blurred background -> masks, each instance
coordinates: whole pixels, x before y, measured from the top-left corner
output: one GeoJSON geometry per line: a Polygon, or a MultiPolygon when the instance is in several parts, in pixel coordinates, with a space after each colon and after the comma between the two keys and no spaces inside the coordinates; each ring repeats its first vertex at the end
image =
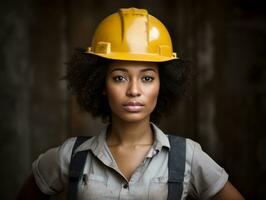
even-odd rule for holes
{"type": "Polygon", "coordinates": [[[96,135],[102,124],[100,120],[93,119],[87,114],[80,111],[75,101],[67,91],[65,82],[59,79],[65,74],[65,64],[76,48],[89,46],[94,31],[98,23],[105,17],[123,7],[136,7],[148,9],[150,13],[160,19],[167,27],[172,37],[174,47],[179,56],[193,63],[193,68],[197,75],[193,82],[191,97],[184,101],[180,102],[171,115],[163,119],[159,125],[166,132],[180,135],[191,138],[200,143],[203,149],[217,161],[230,174],[230,180],[247,199],[265,199],[266,191],[266,76],[266,8],[263,0],[233,0],[229,1],[219,0],[214,1],[210,0],[156,0],[118,0],[114,1],[102,0],[23,0],[10,0],[0,2],[0,134],[0,177],[1,199],[14,199],[19,188],[25,179],[31,172],[31,164],[39,154],[61,143],[68,137],[79,135],[96,135]]]}

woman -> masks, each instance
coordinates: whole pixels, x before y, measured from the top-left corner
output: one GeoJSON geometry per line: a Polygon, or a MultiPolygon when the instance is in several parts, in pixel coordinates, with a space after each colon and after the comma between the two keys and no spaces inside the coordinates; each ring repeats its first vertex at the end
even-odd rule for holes
{"type": "MultiPolygon", "coordinates": [[[[169,192],[168,188],[169,168],[168,161],[170,149],[169,139],[154,123],[158,122],[162,114],[167,112],[184,93],[189,77],[189,71],[184,62],[176,56],[172,49],[171,39],[167,30],[159,20],[149,14],[143,9],[130,8],[122,9],[103,20],[96,30],[91,47],[85,51],[76,53],[68,64],[66,80],[71,91],[76,95],[79,105],[94,116],[102,118],[108,125],[98,135],[87,140],[81,144],[73,151],[76,138],[71,138],[64,142],[60,147],[52,149],[41,155],[33,164],[33,174],[24,186],[19,195],[19,199],[49,199],[49,197],[67,189],[70,174],[69,167],[71,160],[80,152],[87,151],[85,165],[78,186],[77,199],[167,199],[169,192]]],[[[181,199],[185,199],[190,196],[196,199],[243,199],[242,195],[229,183],[227,173],[208,156],[204,153],[196,142],[186,139],[184,152],[185,158],[185,165],[182,182],[181,199]]]]}

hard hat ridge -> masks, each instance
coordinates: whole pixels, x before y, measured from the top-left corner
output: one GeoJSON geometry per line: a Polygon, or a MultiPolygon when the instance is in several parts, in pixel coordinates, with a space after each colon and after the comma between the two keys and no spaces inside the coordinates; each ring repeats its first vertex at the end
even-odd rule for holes
{"type": "Polygon", "coordinates": [[[147,61],[156,62],[160,62],[177,59],[176,55],[172,49],[172,44],[170,36],[164,25],[156,18],[149,14],[147,10],[134,8],[123,8],[104,19],[99,25],[94,34],[91,47],[89,47],[86,53],[93,54],[109,59],[122,60],[147,61]]]}

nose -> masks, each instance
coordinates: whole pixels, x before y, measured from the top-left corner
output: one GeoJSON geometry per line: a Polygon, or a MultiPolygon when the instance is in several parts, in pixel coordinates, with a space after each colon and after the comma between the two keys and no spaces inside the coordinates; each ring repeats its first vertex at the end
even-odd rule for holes
{"type": "Polygon", "coordinates": [[[130,97],[137,97],[141,95],[140,87],[138,81],[136,80],[131,80],[128,85],[127,92],[126,90],[126,95],[130,97]]]}

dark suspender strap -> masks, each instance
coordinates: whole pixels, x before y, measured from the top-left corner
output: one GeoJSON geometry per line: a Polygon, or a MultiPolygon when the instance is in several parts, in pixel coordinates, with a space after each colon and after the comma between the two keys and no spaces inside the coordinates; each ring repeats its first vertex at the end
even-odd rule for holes
{"type": "Polygon", "coordinates": [[[70,164],[69,169],[69,181],[68,196],[68,200],[76,200],[77,198],[77,196],[78,184],[83,174],[83,171],[88,151],[80,151],[75,154],[74,153],[76,148],[88,139],[88,137],[77,137],[77,138],[73,147],[72,152],[70,164]]]}
{"type": "Polygon", "coordinates": [[[168,200],[180,200],[182,195],[183,189],[184,173],[185,169],[186,153],[186,142],[185,138],[180,137],[171,135],[169,135],[170,149],[169,153],[168,166],[169,173],[168,178],[168,200]]]}
{"type": "MultiPolygon", "coordinates": [[[[186,143],[185,138],[169,135],[170,149],[169,153],[168,166],[169,170],[168,185],[168,200],[177,200],[181,199],[182,194],[183,190],[183,184],[185,167],[186,153],[186,143]]],[[[77,194],[78,184],[82,176],[85,163],[88,151],[81,151],[74,154],[75,149],[85,141],[89,138],[87,137],[77,137],[77,138],[73,147],[70,165],[69,170],[69,183],[68,196],[68,200],[77,200],[77,194]]]]}

